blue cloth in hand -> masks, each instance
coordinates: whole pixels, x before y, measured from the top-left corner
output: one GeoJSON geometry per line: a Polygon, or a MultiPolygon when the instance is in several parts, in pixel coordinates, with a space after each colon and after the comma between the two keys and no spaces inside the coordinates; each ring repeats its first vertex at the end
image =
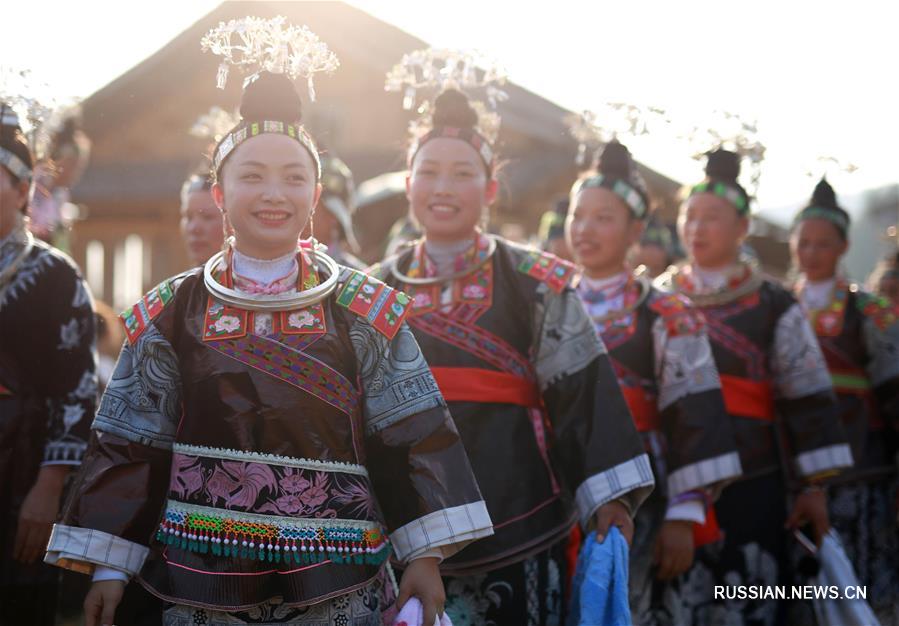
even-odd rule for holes
{"type": "Polygon", "coordinates": [[[584,541],[580,551],[572,584],[571,600],[567,626],[630,626],[632,622],[628,599],[628,565],[629,559],[627,542],[617,527],[612,525],[602,543],[597,543],[595,531],[591,532],[584,541]]]}

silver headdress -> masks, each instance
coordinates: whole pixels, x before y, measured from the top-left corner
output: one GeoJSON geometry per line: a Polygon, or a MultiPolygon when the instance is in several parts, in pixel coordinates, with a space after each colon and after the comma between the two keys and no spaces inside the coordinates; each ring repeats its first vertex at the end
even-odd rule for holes
{"type": "Polygon", "coordinates": [[[217,87],[223,89],[227,81],[230,66],[236,66],[246,73],[244,86],[256,78],[261,71],[287,75],[291,80],[306,79],[310,100],[315,101],[313,75],[320,72],[331,73],[339,67],[339,60],[334,52],[305,26],[284,25],[286,20],[282,15],[269,19],[248,16],[242,19],[221,23],[206,34],[201,41],[201,48],[223,58],[218,68],[217,87]]]}
{"type": "Polygon", "coordinates": [[[403,109],[413,110],[421,91],[426,95],[417,110],[419,118],[410,123],[411,135],[418,137],[430,129],[430,116],[434,98],[447,89],[455,89],[464,93],[471,98],[471,106],[478,113],[479,121],[477,131],[490,143],[495,142],[501,121],[495,110],[497,103],[506,100],[508,96],[500,87],[505,83],[507,75],[504,69],[495,61],[478,52],[429,48],[408,53],[386,74],[385,91],[403,93],[403,109]],[[475,95],[482,95],[478,100],[475,95]]]}
{"type": "Polygon", "coordinates": [[[212,106],[207,112],[199,116],[192,126],[189,132],[192,136],[217,142],[221,140],[227,133],[239,123],[240,117],[238,112],[229,112],[217,106],[212,106]]]}
{"type": "MultiPolygon", "coordinates": [[[[67,116],[71,114],[73,105],[66,106],[59,100],[49,95],[51,90],[47,84],[35,82],[29,70],[19,70],[6,67],[0,73],[0,101],[4,104],[1,116],[4,126],[18,126],[22,130],[34,158],[39,160],[49,157],[53,136],[67,116]]],[[[31,180],[33,171],[8,151],[0,149],[0,162],[14,172],[18,178],[31,180]]]]}
{"type": "Polygon", "coordinates": [[[805,173],[808,177],[819,178],[837,173],[846,174],[851,174],[858,170],[858,166],[851,162],[842,160],[832,156],[817,156],[813,164],[807,165],[805,173]]]}
{"type": "Polygon", "coordinates": [[[761,164],[765,158],[766,147],[759,139],[758,125],[756,121],[749,121],[737,114],[721,110],[715,110],[709,115],[705,115],[701,124],[695,124],[680,133],[679,138],[687,140],[693,151],[692,157],[696,160],[703,160],[706,154],[717,149],[729,150],[748,160],[750,167],[750,183],[753,196],[757,192],[761,170],[761,164]]]}
{"type": "MultiPolygon", "coordinates": [[[[282,74],[293,80],[305,78],[310,99],[314,101],[313,75],[320,72],[331,73],[339,67],[339,61],[335,53],[311,31],[305,26],[286,25],[284,16],[268,19],[249,17],[230,21],[210,30],[201,40],[202,49],[222,57],[217,76],[217,87],[224,88],[231,65],[236,66],[248,74],[243,85],[244,89],[263,72],[282,74]]],[[[275,120],[262,120],[248,124],[223,136],[213,156],[214,171],[218,171],[226,158],[239,144],[251,137],[265,133],[285,134],[301,143],[315,161],[317,178],[321,176],[320,158],[314,142],[302,126],[275,120]]]]}
{"type": "Polygon", "coordinates": [[[670,121],[664,109],[651,106],[640,106],[619,102],[609,102],[601,106],[597,112],[586,110],[568,115],[564,119],[571,135],[578,143],[577,163],[582,166],[588,166],[588,152],[593,153],[599,148],[616,139],[627,137],[636,137],[658,131],[660,127],[668,125],[670,121]]]}

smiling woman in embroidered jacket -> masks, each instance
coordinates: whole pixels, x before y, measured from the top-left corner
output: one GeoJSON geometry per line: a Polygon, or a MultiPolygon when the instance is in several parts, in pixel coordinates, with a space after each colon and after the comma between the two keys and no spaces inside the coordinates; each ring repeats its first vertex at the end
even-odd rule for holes
{"type": "Polygon", "coordinates": [[[377,624],[393,600],[387,557],[392,553],[408,567],[400,588],[401,596],[418,595],[431,615],[442,609],[443,591],[435,564],[468,542],[492,533],[490,521],[453,422],[411,332],[403,322],[409,298],[381,283],[368,281],[372,291],[355,289],[367,276],[340,266],[298,239],[320,194],[318,153],[299,122],[301,102],[285,76],[263,73],[244,92],[240,122],[215,150],[215,197],[233,234],[233,244],[206,264],[160,284],[122,316],[129,337],[95,420],[90,446],[62,523],[55,527],[46,560],[93,574],[95,583],[85,603],[89,624],[111,623],[123,580],[132,577],[171,605],[164,614],[164,624],[307,623],[377,624]]]}
{"type": "Polygon", "coordinates": [[[497,190],[492,148],[479,127],[479,117],[463,92],[446,90],[435,101],[430,131],[415,138],[407,186],[411,209],[425,233],[424,239],[382,264],[380,276],[415,297],[408,321],[450,406],[497,530],[494,536],[470,546],[443,563],[448,598],[447,613],[460,623],[543,624],[561,620],[567,566],[566,539],[576,522],[606,531],[611,523],[622,526],[627,537],[632,529],[630,518],[653,486],[653,474],[605,351],[571,285],[575,266],[556,257],[482,233],[477,226],[497,190]]]}

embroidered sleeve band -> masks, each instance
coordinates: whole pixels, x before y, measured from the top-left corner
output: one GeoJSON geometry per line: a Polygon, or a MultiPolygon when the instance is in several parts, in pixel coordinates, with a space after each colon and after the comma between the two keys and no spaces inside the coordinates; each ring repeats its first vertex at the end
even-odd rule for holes
{"type": "Polygon", "coordinates": [[[853,462],[852,455],[848,444],[837,444],[801,453],[796,458],[796,466],[801,476],[806,477],[825,471],[851,466],[853,462]]]}
{"type": "Polygon", "coordinates": [[[667,486],[670,494],[680,494],[691,490],[701,488],[725,480],[736,478],[743,472],[737,451],[719,456],[703,460],[683,467],[671,473],[668,477],[667,486]]]}
{"type": "Polygon", "coordinates": [[[131,576],[135,575],[141,568],[149,552],[149,548],[101,531],[58,524],[54,524],[44,561],[49,564],[91,574],[96,566],[110,567],[124,572],[131,576]]]}
{"type": "Polygon", "coordinates": [[[627,494],[645,488],[652,488],[655,484],[648,455],[642,454],[637,457],[620,464],[608,470],[592,476],[585,480],[578,488],[576,494],[576,502],[581,523],[585,528],[594,514],[599,507],[615,499],[621,498],[627,494]]]}
{"type": "Polygon", "coordinates": [[[476,502],[437,511],[415,520],[397,529],[390,536],[397,558],[403,562],[408,562],[434,548],[441,547],[445,558],[447,558],[474,540],[492,535],[494,531],[486,505],[483,501],[476,502]]]}

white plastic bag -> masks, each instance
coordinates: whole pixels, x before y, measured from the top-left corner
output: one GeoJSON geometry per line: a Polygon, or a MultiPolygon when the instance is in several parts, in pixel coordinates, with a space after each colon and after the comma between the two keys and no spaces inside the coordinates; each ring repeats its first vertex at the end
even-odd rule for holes
{"type": "MultiPolygon", "coordinates": [[[[838,534],[832,529],[823,537],[821,548],[815,549],[814,545],[803,536],[799,540],[816,555],[820,568],[818,575],[812,581],[813,585],[824,587],[836,587],[842,595],[847,589],[860,587],[856,573],[843,548],[838,534]]],[[[865,599],[851,599],[845,598],[835,599],[829,598],[814,598],[813,604],[819,626],[880,626],[879,621],[865,599]]]]}

